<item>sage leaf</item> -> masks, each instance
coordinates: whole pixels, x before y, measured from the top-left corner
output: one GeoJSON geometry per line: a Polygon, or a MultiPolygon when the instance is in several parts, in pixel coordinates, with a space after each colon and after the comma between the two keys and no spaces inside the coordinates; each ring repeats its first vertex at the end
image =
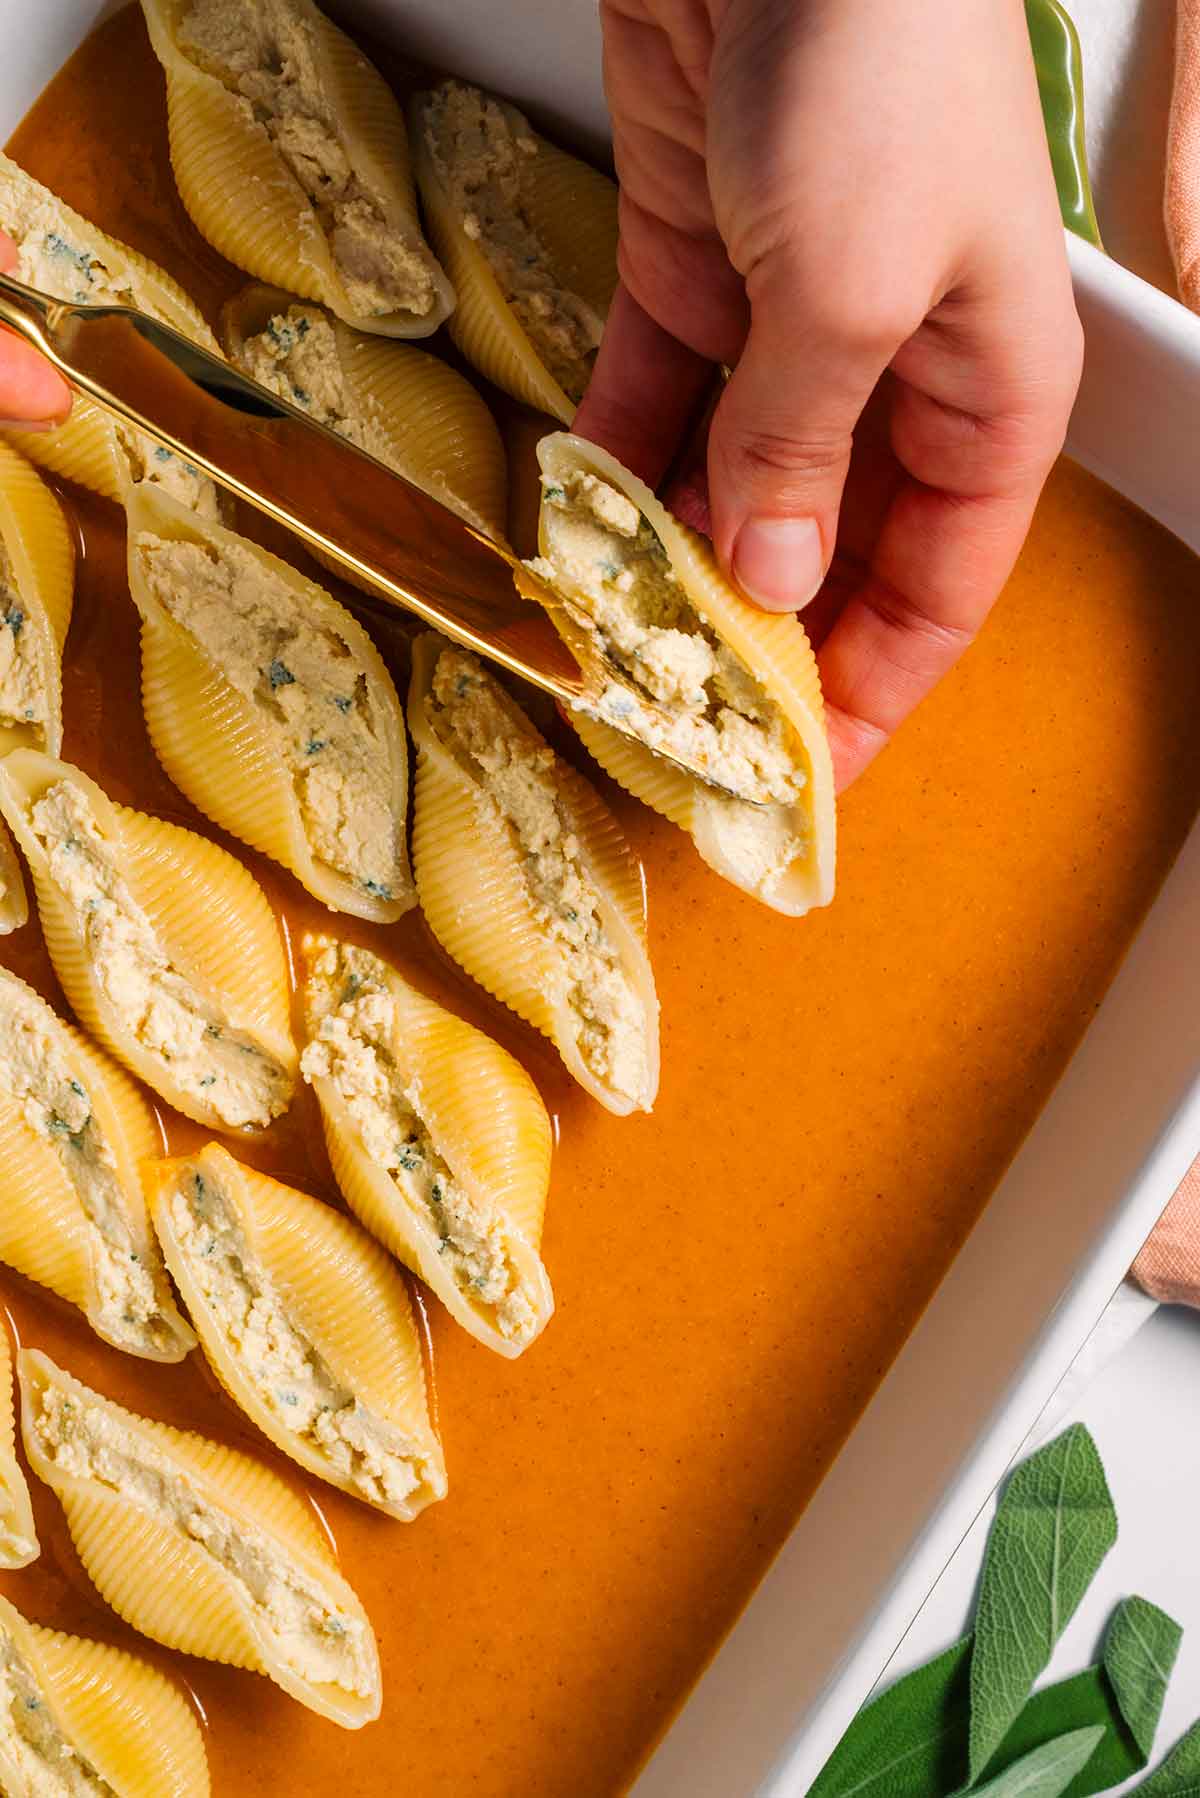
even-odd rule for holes
{"type": "Polygon", "coordinates": [[[1150,1777],[1135,1789],[1130,1798],[1200,1798],[1200,1722],[1197,1722],[1180,1740],[1172,1751],[1150,1777]]]}
{"type": "Polygon", "coordinates": [[[1143,1765],[1150,1759],[1167,1688],[1176,1661],[1183,1630],[1167,1614],[1144,1598],[1132,1597],[1119,1604],[1107,1629],[1102,1662],[1119,1702],[1122,1715],[1141,1752],[1143,1765]]]}
{"type": "Polygon", "coordinates": [[[1006,1486],[988,1539],[978,1601],[970,1680],[969,1779],[977,1782],[1007,1734],[1099,1566],[1117,1538],[1117,1520],[1101,1461],[1090,1433],[1077,1423],[1018,1467],[1006,1486]]]}
{"type": "Polygon", "coordinates": [[[929,1794],[953,1792],[966,1777],[969,1715],[971,1637],[967,1637],[937,1658],[905,1676],[868,1703],[856,1716],[808,1793],[808,1798],[929,1798],[929,1794]]]}
{"type": "Polygon", "coordinates": [[[1064,1798],[1088,1798],[1089,1794],[1105,1791],[1144,1769],[1146,1762],[1127,1726],[1105,1670],[1097,1666],[1036,1692],[1027,1702],[987,1768],[985,1777],[992,1777],[1046,1743],[1083,1728],[1100,1727],[1103,1734],[1091,1757],[1065,1790],[1064,1798]]]}
{"type": "Polygon", "coordinates": [[[1094,1752],[1104,1732],[1102,1725],[1074,1731],[1047,1743],[1017,1761],[985,1786],[977,1788],[977,1798],[1061,1798],[1094,1752]]]}

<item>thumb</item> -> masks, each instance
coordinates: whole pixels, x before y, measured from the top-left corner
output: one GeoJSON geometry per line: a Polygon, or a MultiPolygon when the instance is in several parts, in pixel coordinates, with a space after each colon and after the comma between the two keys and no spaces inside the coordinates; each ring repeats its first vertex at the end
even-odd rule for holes
{"type": "Polygon", "coordinates": [[[831,299],[815,310],[805,304],[801,282],[782,259],[775,268],[759,265],[751,279],[751,326],[742,354],[715,410],[708,443],[708,482],[714,546],[723,565],[751,598],[770,611],[796,610],[808,604],[821,585],[833,553],[854,428],[874,387],[904,336],[842,318],[840,300],[831,299]]]}

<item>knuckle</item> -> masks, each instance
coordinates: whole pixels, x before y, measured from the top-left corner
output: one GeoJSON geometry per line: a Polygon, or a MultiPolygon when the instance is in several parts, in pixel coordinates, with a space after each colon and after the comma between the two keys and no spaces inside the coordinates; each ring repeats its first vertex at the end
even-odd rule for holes
{"type": "Polygon", "coordinates": [[[821,440],[786,432],[759,429],[739,432],[725,445],[727,459],[734,464],[732,471],[736,476],[756,481],[766,477],[777,483],[791,481],[801,484],[843,470],[848,454],[848,444],[842,439],[821,440]]]}

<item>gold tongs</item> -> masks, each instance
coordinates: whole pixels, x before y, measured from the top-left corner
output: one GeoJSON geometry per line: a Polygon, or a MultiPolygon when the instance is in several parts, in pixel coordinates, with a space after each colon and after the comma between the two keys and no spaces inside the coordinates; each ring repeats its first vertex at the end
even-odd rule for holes
{"type": "MultiPolygon", "coordinates": [[[[0,274],[0,320],[33,344],[83,394],[131,428],[162,445],[329,557],[390,606],[399,606],[457,642],[546,691],[568,708],[594,713],[613,673],[589,634],[572,621],[556,597],[507,547],[491,539],[388,467],[170,327],[130,307],[62,302],[0,274]],[[519,569],[526,599],[513,584],[519,569]],[[543,608],[553,611],[569,644],[543,608]]],[[[687,772],[712,785],[712,775],[681,761],[687,772]]],[[[622,721],[605,707],[604,719],[619,729],[622,721]]]]}

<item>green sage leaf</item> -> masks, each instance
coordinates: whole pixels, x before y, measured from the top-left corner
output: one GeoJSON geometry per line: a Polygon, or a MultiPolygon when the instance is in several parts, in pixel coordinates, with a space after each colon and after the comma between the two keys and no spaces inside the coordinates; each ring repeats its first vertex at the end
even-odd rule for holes
{"type": "Polygon", "coordinates": [[[1102,1662],[1118,1699],[1122,1715],[1141,1752],[1143,1765],[1150,1759],[1168,1685],[1177,1657],[1183,1632],[1178,1624],[1158,1607],[1141,1597],[1130,1597],[1117,1606],[1107,1631],[1102,1662]]]}
{"type": "Polygon", "coordinates": [[[1008,1482],[989,1536],[980,1587],[971,1667],[970,1780],[978,1780],[1008,1733],[1099,1566],[1117,1538],[1117,1519],[1101,1462],[1090,1432],[1077,1423],[1018,1467],[1008,1482]]]}
{"type": "Polygon", "coordinates": [[[1130,1798],[1200,1798],[1200,1722],[1197,1722],[1180,1740],[1172,1751],[1150,1777],[1136,1788],[1130,1798]]]}
{"type": "Polygon", "coordinates": [[[1047,1743],[1016,1762],[988,1784],[977,1789],[977,1798],[1061,1798],[1094,1752],[1104,1732],[1102,1725],[1071,1732],[1047,1743]]]}
{"type": "Polygon", "coordinates": [[[929,1794],[953,1792],[966,1777],[969,1718],[971,1640],[969,1636],[937,1658],[897,1681],[859,1711],[810,1790],[807,1798],[929,1798],[929,1794]]]}

